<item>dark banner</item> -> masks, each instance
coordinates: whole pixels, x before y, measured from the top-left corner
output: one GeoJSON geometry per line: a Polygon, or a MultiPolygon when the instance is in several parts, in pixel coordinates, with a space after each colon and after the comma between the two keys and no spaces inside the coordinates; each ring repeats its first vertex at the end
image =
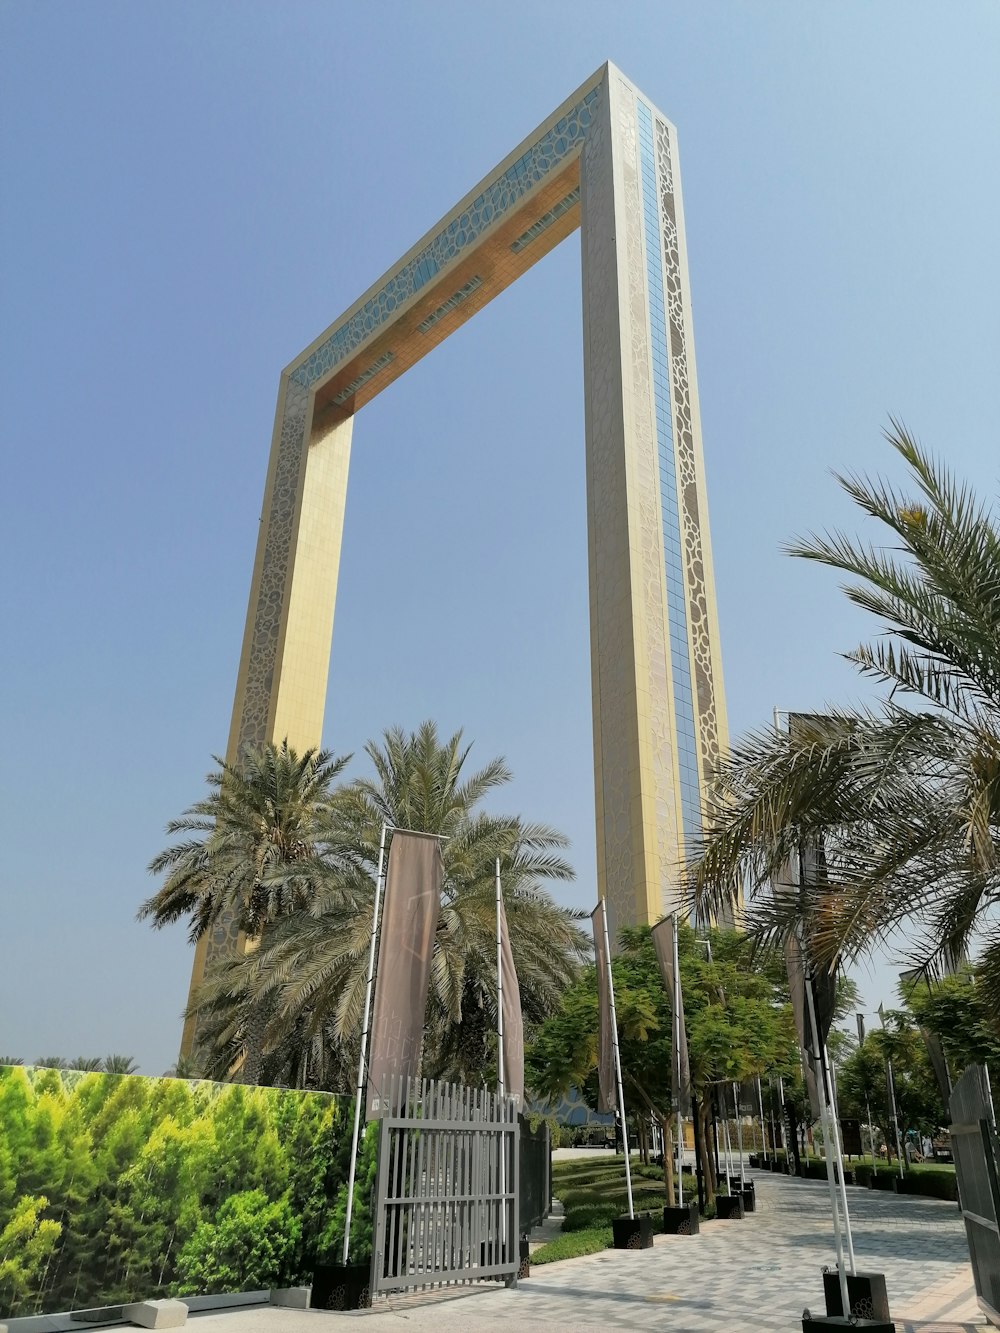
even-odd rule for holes
{"type": "Polygon", "coordinates": [[[367,1117],[380,1115],[380,1094],[387,1092],[390,1077],[417,1077],[443,877],[443,865],[439,838],[398,829],[393,834],[389,855],[379,941],[367,1092],[367,1117]]]}
{"type": "Polygon", "coordinates": [[[671,1028],[671,1085],[672,1097],[683,1115],[691,1114],[690,1090],[691,1081],[682,992],[678,978],[675,984],[674,967],[674,918],[668,917],[658,923],[651,931],[662,978],[671,998],[671,1009],[673,1014],[675,995],[679,997],[677,1006],[679,1013],[679,1053],[677,1015],[674,1015],[671,1028]]]}
{"type": "Polygon", "coordinates": [[[611,1002],[608,971],[608,957],[605,945],[603,903],[591,914],[595,953],[599,1017],[598,1064],[599,1097],[598,1110],[602,1112],[614,1112],[616,1108],[616,1096],[611,1015],[611,1002]]]}
{"type": "MultiPolygon", "coordinates": [[[[353,1111],[352,1100],[319,1093],[165,1078],[8,1066],[0,1068],[0,1320],[122,1304],[130,1301],[258,1290],[310,1283],[316,1262],[326,1263],[342,1242],[353,1111]]],[[[366,1197],[356,1206],[353,1228],[359,1254],[371,1243],[371,1217],[366,1197]]],[[[375,1168],[375,1125],[362,1146],[362,1180],[375,1168]]]]}
{"type": "Polygon", "coordinates": [[[518,981],[511,949],[504,904],[501,895],[498,908],[501,940],[501,960],[504,1082],[506,1095],[515,1098],[519,1107],[523,1104],[524,1088],[524,1047],[523,1022],[518,981]]]}
{"type": "Polygon", "coordinates": [[[840,1119],[840,1127],[843,1152],[849,1156],[863,1156],[861,1129],[861,1122],[856,1119],[840,1119]]]}

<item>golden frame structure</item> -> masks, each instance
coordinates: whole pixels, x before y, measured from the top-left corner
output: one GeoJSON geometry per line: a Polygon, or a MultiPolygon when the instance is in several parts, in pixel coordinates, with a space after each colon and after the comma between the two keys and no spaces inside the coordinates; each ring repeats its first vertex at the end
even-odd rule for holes
{"type": "MultiPolygon", "coordinates": [[[[676,906],[679,869],[686,841],[701,828],[704,787],[727,739],[697,393],[676,130],[610,62],[592,76],[282,373],[227,755],[234,762],[246,747],[285,739],[298,750],[319,744],[323,725],[353,424],[355,413],[578,227],[582,230],[586,456],[598,891],[607,900],[612,927],[657,920],[676,906]]],[[[202,937],[195,950],[192,992],[213,955],[246,947],[233,921],[202,937]]],[[[196,1035],[189,1019],[181,1049],[190,1052],[196,1035]]]]}

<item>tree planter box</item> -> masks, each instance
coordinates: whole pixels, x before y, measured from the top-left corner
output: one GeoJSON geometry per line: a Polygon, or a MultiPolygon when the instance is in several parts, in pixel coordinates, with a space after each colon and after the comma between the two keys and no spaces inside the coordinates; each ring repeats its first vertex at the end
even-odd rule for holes
{"type": "Polygon", "coordinates": [[[699,1234],[700,1224],[700,1218],[697,1201],[679,1207],[665,1206],[663,1210],[663,1229],[666,1234],[685,1235],[699,1234]]]}
{"type": "Polygon", "coordinates": [[[744,1202],[742,1193],[730,1195],[716,1194],[716,1215],[719,1220],[742,1220],[744,1216],[744,1202]]]}
{"type": "Polygon", "coordinates": [[[882,1172],[877,1176],[871,1176],[870,1188],[887,1192],[895,1192],[898,1176],[890,1174],[886,1172],[882,1172]]]}
{"type": "Polygon", "coordinates": [[[651,1214],[647,1213],[631,1218],[624,1216],[612,1219],[613,1241],[613,1249],[642,1249],[651,1248],[653,1244],[653,1219],[651,1214]]]}
{"type": "Polygon", "coordinates": [[[530,1248],[527,1236],[523,1236],[519,1242],[519,1261],[518,1278],[521,1279],[530,1277],[530,1248]]]}
{"type": "Polygon", "coordinates": [[[755,1212],[755,1191],[752,1183],[748,1182],[741,1192],[744,1206],[744,1213],[751,1213],[755,1212]]]}
{"type": "MultiPolygon", "coordinates": [[[[847,1274],[848,1296],[851,1316],[888,1323],[890,1319],[889,1305],[884,1273],[860,1272],[853,1275],[847,1274]]],[[[823,1278],[827,1314],[831,1316],[843,1315],[841,1292],[838,1271],[824,1269],[823,1278]]]]}
{"type": "Polygon", "coordinates": [[[754,1169],[760,1169],[762,1165],[762,1160],[759,1154],[750,1153],[749,1156],[749,1166],[754,1169]]]}
{"type": "Polygon", "coordinates": [[[868,1330],[872,1333],[896,1333],[896,1325],[890,1321],[847,1318],[840,1316],[816,1316],[804,1315],[802,1319],[802,1333],[824,1333],[831,1329],[868,1330]]]}
{"type": "Polygon", "coordinates": [[[370,1262],[345,1265],[318,1265],[313,1273],[310,1308],[332,1310],[368,1309],[371,1305],[370,1290],[370,1262]]]}

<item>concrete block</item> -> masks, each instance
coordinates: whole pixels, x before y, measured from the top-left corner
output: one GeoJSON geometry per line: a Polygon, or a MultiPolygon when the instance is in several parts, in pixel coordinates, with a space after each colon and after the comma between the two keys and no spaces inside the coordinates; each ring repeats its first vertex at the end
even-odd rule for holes
{"type": "Polygon", "coordinates": [[[269,1293],[269,1304],[276,1306],[298,1309],[310,1309],[311,1287],[307,1286],[279,1289],[271,1289],[269,1293]]]}
{"type": "Polygon", "coordinates": [[[188,1314],[188,1306],[182,1301],[170,1299],[162,1299],[128,1304],[123,1307],[123,1320],[141,1328],[158,1329],[174,1328],[185,1326],[188,1314]]]}

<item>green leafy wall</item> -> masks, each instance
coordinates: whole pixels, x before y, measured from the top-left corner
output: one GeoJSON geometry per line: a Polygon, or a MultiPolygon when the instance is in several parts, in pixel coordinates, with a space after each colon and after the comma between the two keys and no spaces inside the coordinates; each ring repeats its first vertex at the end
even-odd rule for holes
{"type": "MultiPolygon", "coordinates": [[[[314,1262],[331,1262],[342,1244],[352,1121],[350,1100],[319,1093],[160,1078],[0,1066],[0,1318],[117,1304],[133,1299],[260,1289],[309,1282],[314,1262]]],[[[372,1233],[366,1182],[374,1169],[375,1124],[365,1139],[356,1191],[353,1258],[359,1258],[372,1233]]]]}

